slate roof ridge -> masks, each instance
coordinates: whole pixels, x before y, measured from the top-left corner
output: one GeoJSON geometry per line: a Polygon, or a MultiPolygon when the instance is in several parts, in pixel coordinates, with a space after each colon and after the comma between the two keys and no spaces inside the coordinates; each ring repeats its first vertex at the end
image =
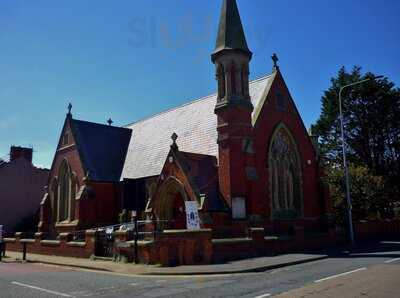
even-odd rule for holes
{"type": "Polygon", "coordinates": [[[216,158],[216,156],[215,155],[205,154],[192,152],[186,151],[181,151],[179,150],[180,153],[185,155],[185,154],[199,157],[203,157],[216,158]]]}
{"type": "Polygon", "coordinates": [[[82,124],[87,124],[104,128],[113,129],[117,129],[130,130],[130,129],[124,126],[111,126],[107,124],[105,124],[94,122],[82,120],[73,118],[72,121],[77,122],[84,123],[82,124]]]}
{"type": "MultiPolygon", "coordinates": [[[[159,116],[173,111],[184,107],[190,105],[210,98],[216,96],[216,92],[211,94],[185,103],[178,106],[173,107],[157,113],[139,120],[129,123],[121,127],[128,128],[132,125],[147,121],[148,120],[159,116]]],[[[249,82],[250,85],[267,79],[271,77],[274,74],[270,73],[272,74],[265,75],[253,80],[249,82]]]]}
{"type": "Polygon", "coordinates": [[[42,166],[37,166],[33,164],[32,164],[35,170],[44,171],[50,171],[50,169],[46,167],[42,166]]]}

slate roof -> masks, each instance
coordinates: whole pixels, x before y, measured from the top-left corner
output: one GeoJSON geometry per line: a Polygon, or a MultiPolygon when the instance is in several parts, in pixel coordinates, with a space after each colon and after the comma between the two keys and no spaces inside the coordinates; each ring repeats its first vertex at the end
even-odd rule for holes
{"type": "MultiPolygon", "coordinates": [[[[132,137],[129,146],[121,179],[135,179],[159,175],[170,149],[171,142],[171,135],[175,132],[178,136],[177,143],[180,151],[209,155],[218,157],[217,132],[217,116],[213,113],[218,95],[215,94],[196,100],[189,103],[126,126],[132,130],[132,137]]],[[[259,111],[258,106],[270,86],[274,76],[270,75],[254,81],[250,82],[250,93],[255,112],[259,111]]],[[[252,116],[255,117],[254,111],[252,116]]]]}
{"type": "Polygon", "coordinates": [[[181,161],[185,162],[185,171],[194,187],[194,191],[199,195],[205,195],[206,200],[205,203],[207,211],[226,211],[227,207],[223,199],[220,195],[219,189],[218,178],[217,158],[213,156],[178,151],[179,156],[182,156],[181,161]]]}
{"type": "Polygon", "coordinates": [[[7,162],[5,160],[1,159],[0,160],[0,167],[3,165],[7,164],[7,162]]]}
{"type": "Polygon", "coordinates": [[[73,132],[75,140],[85,171],[89,172],[89,176],[93,181],[110,182],[115,182],[119,181],[125,160],[126,154],[130,140],[132,131],[130,129],[110,126],[89,122],[79,120],[71,119],[71,128],[73,132]]]}

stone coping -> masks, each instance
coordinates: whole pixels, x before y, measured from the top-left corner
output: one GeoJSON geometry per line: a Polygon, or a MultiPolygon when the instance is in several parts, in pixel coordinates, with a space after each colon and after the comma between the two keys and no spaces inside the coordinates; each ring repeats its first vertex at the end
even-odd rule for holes
{"type": "Polygon", "coordinates": [[[67,242],[67,246],[74,247],[84,247],[86,246],[86,242],[82,242],[72,241],[71,242],[67,242]]]}
{"type": "Polygon", "coordinates": [[[58,240],[42,240],[39,242],[43,245],[52,246],[56,246],[60,245],[61,242],[58,240]]]}
{"type": "Polygon", "coordinates": [[[250,238],[226,238],[224,239],[212,239],[212,243],[215,244],[225,244],[242,243],[246,243],[254,241],[250,238]]]}
{"type": "Polygon", "coordinates": [[[263,238],[265,239],[263,240],[270,241],[274,241],[280,239],[276,236],[267,236],[263,238]]]}
{"type": "Polygon", "coordinates": [[[35,241],[35,239],[21,239],[20,242],[23,243],[34,243],[35,241]]]}
{"type": "MultiPolygon", "coordinates": [[[[138,246],[147,246],[154,245],[154,241],[138,241],[138,246]]],[[[133,247],[134,246],[134,242],[133,240],[131,241],[130,241],[125,242],[131,246],[129,247],[133,247]]]]}
{"type": "Polygon", "coordinates": [[[87,230],[85,231],[86,235],[91,235],[92,236],[96,234],[96,230],[92,229],[87,230]]]}
{"type": "Polygon", "coordinates": [[[263,228],[256,228],[252,227],[254,228],[250,228],[250,231],[259,232],[263,232],[266,230],[263,228]]]}
{"type": "Polygon", "coordinates": [[[163,234],[185,234],[202,233],[211,233],[212,231],[212,229],[200,229],[198,230],[165,230],[164,229],[163,234]]]}
{"type": "Polygon", "coordinates": [[[118,230],[114,232],[116,235],[122,235],[126,234],[131,231],[133,230],[118,230]]]}
{"type": "Polygon", "coordinates": [[[56,223],[55,226],[56,228],[69,227],[75,227],[79,224],[78,223],[77,221],[74,221],[70,222],[64,222],[56,223]]]}

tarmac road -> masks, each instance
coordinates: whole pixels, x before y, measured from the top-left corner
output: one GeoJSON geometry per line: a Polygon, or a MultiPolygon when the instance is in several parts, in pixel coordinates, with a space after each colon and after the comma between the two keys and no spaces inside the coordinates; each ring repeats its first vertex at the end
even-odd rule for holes
{"type": "Polygon", "coordinates": [[[373,297],[400,297],[400,276],[400,241],[382,244],[369,249],[360,249],[349,254],[334,255],[327,259],[283,268],[260,273],[254,273],[214,276],[170,277],[142,276],[125,276],[117,274],[79,270],[53,266],[35,264],[5,263],[0,263],[0,297],[124,297],[243,297],[262,298],[280,294],[280,297],[358,297],[362,296],[373,297]]]}

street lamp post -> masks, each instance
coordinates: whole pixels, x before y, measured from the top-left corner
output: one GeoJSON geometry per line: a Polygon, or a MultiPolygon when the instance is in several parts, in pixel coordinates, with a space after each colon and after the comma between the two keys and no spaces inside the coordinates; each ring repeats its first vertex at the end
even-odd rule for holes
{"type": "Polygon", "coordinates": [[[347,88],[357,85],[362,84],[369,81],[378,79],[384,76],[377,76],[363,80],[346,85],[340,88],[339,95],[339,104],[340,122],[341,132],[342,146],[343,162],[343,166],[345,173],[345,177],[346,199],[346,206],[348,225],[348,231],[351,245],[354,245],[354,234],[352,218],[352,203],[350,190],[349,173],[346,154],[346,142],[344,128],[344,123],[342,107],[342,92],[347,88]]]}

